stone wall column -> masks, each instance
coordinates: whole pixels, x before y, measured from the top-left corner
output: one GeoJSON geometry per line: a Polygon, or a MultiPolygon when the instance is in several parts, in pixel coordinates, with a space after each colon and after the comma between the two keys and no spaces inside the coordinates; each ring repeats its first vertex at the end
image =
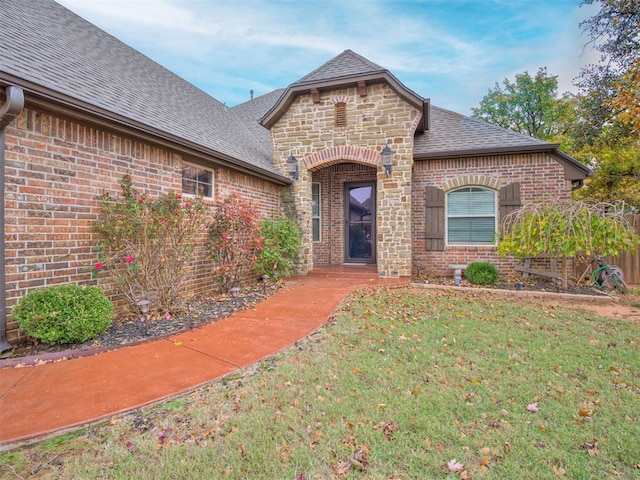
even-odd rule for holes
{"type": "Polygon", "coordinates": [[[393,162],[393,170],[388,178],[384,170],[380,168],[377,179],[377,210],[376,214],[377,234],[377,264],[379,277],[403,277],[410,276],[412,272],[411,201],[412,153],[412,145],[397,144],[389,146],[395,151],[393,162]]]}

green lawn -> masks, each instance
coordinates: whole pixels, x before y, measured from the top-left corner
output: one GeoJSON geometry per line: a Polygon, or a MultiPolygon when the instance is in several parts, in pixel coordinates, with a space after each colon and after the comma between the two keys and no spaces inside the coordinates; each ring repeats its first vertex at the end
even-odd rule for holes
{"type": "Polygon", "coordinates": [[[466,294],[398,289],[368,291],[352,296],[327,326],[304,342],[240,375],[155,407],[136,412],[95,427],[43,442],[31,448],[0,454],[1,478],[128,479],[432,479],[559,479],[640,478],[640,364],[639,325],[600,318],[593,314],[534,304],[522,305],[483,293],[466,294]]]}

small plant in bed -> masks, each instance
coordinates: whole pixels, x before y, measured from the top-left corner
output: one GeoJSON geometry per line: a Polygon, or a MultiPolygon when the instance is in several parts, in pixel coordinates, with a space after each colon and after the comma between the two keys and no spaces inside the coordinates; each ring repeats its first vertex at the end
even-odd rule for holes
{"type": "Polygon", "coordinates": [[[31,291],[21,299],[13,309],[11,315],[23,332],[46,343],[53,344],[62,344],[86,341],[107,330],[112,321],[113,305],[100,289],[94,286],[61,285],[47,287],[31,291]]]}
{"type": "Polygon", "coordinates": [[[464,273],[466,278],[474,285],[493,285],[497,283],[499,279],[499,272],[494,264],[487,262],[473,262],[468,265],[464,273]]]}

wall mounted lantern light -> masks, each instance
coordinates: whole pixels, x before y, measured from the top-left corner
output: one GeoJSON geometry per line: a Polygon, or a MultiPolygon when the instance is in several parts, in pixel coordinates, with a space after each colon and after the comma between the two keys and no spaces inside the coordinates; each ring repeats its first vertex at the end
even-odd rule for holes
{"type": "Polygon", "coordinates": [[[294,181],[298,180],[299,176],[299,167],[298,160],[292,155],[291,155],[287,158],[286,162],[287,166],[287,172],[294,181]]]}
{"type": "Polygon", "coordinates": [[[385,170],[386,176],[389,177],[392,172],[393,158],[394,153],[388,145],[385,146],[380,155],[381,157],[381,163],[385,170]]]}

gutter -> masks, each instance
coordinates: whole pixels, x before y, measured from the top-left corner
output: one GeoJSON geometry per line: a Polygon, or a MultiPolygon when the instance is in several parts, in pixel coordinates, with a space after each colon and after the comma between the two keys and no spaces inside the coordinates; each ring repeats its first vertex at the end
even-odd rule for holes
{"type": "Polygon", "coordinates": [[[6,337],[7,329],[6,306],[6,278],[5,274],[6,268],[4,227],[5,229],[5,208],[4,197],[5,177],[4,172],[5,160],[4,156],[5,150],[5,129],[20,113],[23,109],[24,105],[24,94],[23,90],[15,86],[9,86],[5,88],[5,102],[0,109],[0,224],[3,233],[0,237],[0,281],[1,285],[0,292],[0,353],[12,348],[8,342],[6,337]]]}
{"type": "Polygon", "coordinates": [[[573,189],[580,188],[584,179],[592,175],[591,169],[565,153],[559,149],[560,144],[549,143],[539,144],[502,147],[484,147],[473,149],[443,151],[420,153],[414,154],[414,161],[432,160],[454,158],[464,158],[480,156],[486,156],[548,152],[551,155],[560,163],[564,165],[566,178],[576,182],[573,189]]]}

